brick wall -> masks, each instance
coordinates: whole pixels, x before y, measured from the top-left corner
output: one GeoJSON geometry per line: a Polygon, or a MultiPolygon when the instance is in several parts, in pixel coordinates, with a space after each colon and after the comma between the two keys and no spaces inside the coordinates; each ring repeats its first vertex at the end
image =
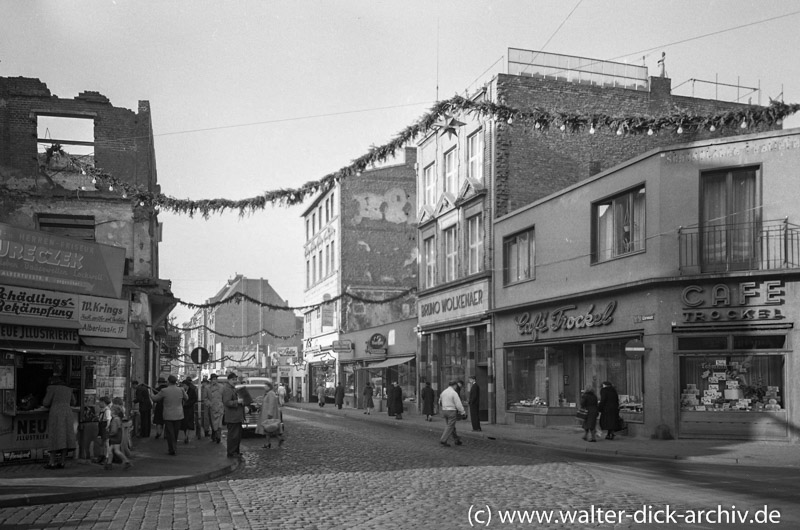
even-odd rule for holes
{"type": "MultiPolygon", "coordinates": [[[[719,130],[715,132],[702,131],[690,134],[660,131],[653,135],[618,135],[613,131],[601,130],[591,136],[588,132],[570,133],[552,129],[542,132],[525,125],[499,122],[496,131],[495,213],[498,217],[654,148],[708,138],[742,134],[742,129],[719,130]]],[[[508,105],[520,109],[540,108],[551,111],[575,112],[584,114],[601,113],[612,115],[658,115],[678,111],[702,113],[717,113],[747,107],[742,104],[677,96],[670,94],[670,80],[666,78],[651,78],[651,91],[645,91],[577,84],[568,82],[500,74],[496,80],[496,98],[508,105]]]]}

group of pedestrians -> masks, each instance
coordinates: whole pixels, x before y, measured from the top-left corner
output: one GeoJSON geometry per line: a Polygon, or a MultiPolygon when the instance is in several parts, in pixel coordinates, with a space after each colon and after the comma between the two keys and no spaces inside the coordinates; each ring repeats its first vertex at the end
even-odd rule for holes
{"type": "Polygon", "coordinates": [[[596,442],[596,431],[598,416],[600,424],[600,429],[606,431],[606,440],[613,440],[620,424],[619,407],[619,398],[618,393],[611,382],[605,380],[601,387],[599,400],[592,385],[586,387],[580,401],[580,407],[586,411],[586,417],[581,424],[584,431],[583,439],[589,442],[596,442]]]}

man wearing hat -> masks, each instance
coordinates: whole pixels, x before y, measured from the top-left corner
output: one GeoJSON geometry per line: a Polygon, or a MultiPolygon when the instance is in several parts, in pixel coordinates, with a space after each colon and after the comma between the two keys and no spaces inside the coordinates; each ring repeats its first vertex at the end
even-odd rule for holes
{"type": "Polygon", "coordinates": [[[197,389],[193,383],[191,376],[187,376],[183,382],[182,386],[189,398],[183,403],[183,417],[180,428],[184,431],[184,443],[189,444],[189,432],[195,430],[195,410],[198,399],[198,394],[197,389]]]}
{"type": "Polygon", "coordinates": [[[163,402],[163,410],[164,432],[168,447],[168,452],[171,456],[176,454],[176,448],[177,436],[183,417],[183,401],[189,398],[183,388],[176,385],[178,381],[176,375],[169,375],[167,379],[168,386],[156,394],[151,394],[151,399],[155,402],[163,402]]]}
{"type": "Polygon", "coordinates": [[[244,420],[244,407],[243,400],[238,394],[235,387],[237,382],[238,376],[232,372],[227,375],[227,383],[223,386],[222,393],[222,399],[224,407],[224,421],[227,426],[227,456],[232,458],[240,455],[240,445],[242,434],[242,424],[244,420]]]}

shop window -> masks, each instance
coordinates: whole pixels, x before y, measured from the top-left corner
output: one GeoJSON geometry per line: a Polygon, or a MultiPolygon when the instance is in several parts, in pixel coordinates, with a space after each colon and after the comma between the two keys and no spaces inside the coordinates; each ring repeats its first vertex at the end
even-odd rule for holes
{"type": "Polygon", "coordinates": [[[488,355],[490,346],[488,343],[488,335],[486,327],[477,327],[475,330],[475,349],[476,363],[480,364],[488,362],[488,355]]]}
{"type": "Polygon", "coordinates": [[[641,355],[625,353],[625,347],[626,341],[609,341],[603,342],[583,344],[584,372],[583,388],[593,386],[598,396],[603,382],[611,382],[618,392],[620,401],[620,412],[623,418],[630,421],[643,421],[644,390],[643,381],[643,364],[641,355]]]}
{"type": "Polygon", "coordinates": [[[458,380],[466,381],[465,365],[466,359],[466,329],[457,330],[439,334],[439,350],[438,354],[439,362],[439,379],[445,386],[449,381],[458,380]]]}
{"type": "Polygon", "coordinates": [[[504,239],[503,256],[503,264],[504,284],[509,284],[534,278],[534,266],[535,251],[534,230],[530,229],[504,239]]]}
{"type": "Polygon", "coordinates": [[[607,200],[593,204],[593,262],[601,262],[645,249],[645,188],[641,187],[607,200]]]}
{"type": "Polygon", "coordinates": [[[686,355],[680,357],[680,403],[682,411],[751,412],[779,411],[785,408],[784,354],[727,355],[723,354],[708,354],[704,355],[686,355]]]}
{"type": "Polygon", "coordinates": [[[508,351],[506,357],[506,390],[507,406],[509,410],[521,412],[529,411],[534,407],[546,407],[547,383],[545,352],[545,348],[522,348],[508,351]]]}

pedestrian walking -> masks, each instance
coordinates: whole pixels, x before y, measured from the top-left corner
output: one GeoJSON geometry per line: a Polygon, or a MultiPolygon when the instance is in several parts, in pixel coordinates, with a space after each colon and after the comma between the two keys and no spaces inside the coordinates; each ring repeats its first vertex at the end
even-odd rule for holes
{"type": "Polygon", "coordinates": [[[619,423],[619,396],[617,391],[611,382],[607,381],[602,383],[598,408],[600,415],[600,429],[607,431],[605,439],[613,440],[615,436],[615,432],[619,423]]]}
{"type": "Polygon", "coordinates": [[[393,381],[388,396],[388,411],[390,416],[394,416],[396,420],[402,419],[403,407],[403,397],[402,390],[397,381],[393,381]]]}
{"type": "Polygon", "coordinates": [[[223,422],[224,412],[225,408],[223,404],[223,399],[222,395],[225,384],[219,381],[217,374],[211,374],[208,388],[209,402],[210,427],[211,431],[211,440],[217,443],[221,443],[221,430],[223,422]]]}
{"type": "Polygon", "coordinates": [[[468,400],[469,410],[469,414],[472,426],[472,431],[474,432],[482,430],[480,425],[479,416],[480,394],[480,390],[475,376],[469,376],[470,388],[468,400]]]}
{"type": "Polygon", "coordinates": [[[584,433],[583,439],[590,442],[596,442],[595,432],[598,414],[598,399],[592,386],[587,386],[580,399],[580,407],[587,411],[587,416],[584,420],[582,426],[584,433]]]}
{"type": "Polygon", "coordinates": [[[426,421],[432,421],[432,417],[434,413],[434,409],[435,393],[432,388],[430,382],[426,382],[425,386],[421,389],[422,409],[422,413],[426,415],[426,421]]]}
{"type": "Polygon", "coordinates": [[[325,403],[325,388],[324,384],[321,382],[317,385],[316,391],[316,395],[317,393],[319,407],[324,407],[325,403]]]}
{"type": "Polygon", "coordinates": [[[244,420],[244,402],[243,397],[239,396],[235,387],[238,378],[236,374],[232,372],[227,375],[227,384],[224,385],[222,391],[222,399],[224,407],[224,422],[227,427],[227,446],[226,448],[228,457],[236,457],[241,455],[240,445],[242,434],[242,424],[244,420]]]}
{"type": "Polygon", "coordinates": [[[280,401],[279,397],[273,390],[273,383],[270,379],[266,379],[265,384],[267,391],[263,399],[261,411],[260,411],[256,433],[265,435],[265,443],[262,448],[271,448],[272,439],[277,437],[278,447],[282,446],[284,441],[280,426],[282,419],[282,415],[280,409],[280,401]]]}
{"type": "Polygon", "coordinates": [[[182,386],[188,397],[188,398],[183,404],[183,418],[181,421],[180,429],[184,431],[184,443],[189,444],[189,432],[195,430],[194,414],[198,399],[198,393],[191,377],[187,376],[182,385],[182,386]]]}
{"type": "Polygon", "coordinates": [[[98,414],[98,436],[101,442],[99,453],[103,453],[97,457],[97,462],[107,466],[111,466],[111,459],[109,443],[109,430],[112,419],[111,409],[110,411],[111,399],[107,396],[102,396],[98,399],[97,404],[99,409],[98,414]]]}
{"type": "Polygon", "coordinates": [[[345,391],[342,383],[339,382],[335,390],[334,400],[335,404],[338,409],[342,409],[344,398],[345,391]]]}
{"type": "Polygon", "coordinates": [[[75,449],[77,445],[71,402],[73,398],[72,390],[58,375],[50,378],[42,405],[49,408],[47,424],[49,451],[49,463],[43,467],[47,469],[61,469],[65,467],[66,452],[70,449],[75,449]]]}
{"type": "Polygon", "coordinates": [[[149,386],[143,383],[136,385],[134,403],[138,405],[140,417],[140,425],[139,436],[143,438],[149,438],[151,434],[152,414],[153,405],[150,397],[149,386]]]}
{"type": "Polygon", "coordinates": [[[279,385],[277,389],[277,395],[280,407],[281,406],[283,406],[286,401],[286,389],[283,383],[279,383],[279,385]]]}
{"type": "Polygon", "coordinates": [[[456,421],[465,414],[463,404],[458,393],[458,381],[451,381],[448,387],[441,394],[439,400],[439,406],[446,423],[445,429],[440,439],[440,444],[444,446],[450,446],[448,441],[451,436],[454,440],[455,445],[462,445],[462,442],[457,433],[456,426],[456,421]]]}
{"type": "Polygon", "coordinates": [[[374,407],[373,394],[374,396],[374,390],[372,387],[370,382],[367,382],[364,391],[363,391],[365,411],[364,414],[371,414],[371,411],[374,407]]]}
{"type": "Polygon", "coordinates": [[[177,436],[179,432],[184,413],[183,406],[183,402],[188,399],[188,395],[184,389],[177,385],[178,381],[176,375],[169,375],[167,379],[167,387],[158,392],[158,394],[151,394],[151,399],[155,402],[161,402],[163,407],[164,436],[167,442],[169,455],[176,455],[177,436]]]}
{"type": "MultiPolygon", "coordinates": [[[[155,438],[157,439],[164,435],[163,403],[162,400],[154,403],[153,412],[153,424],[156,425],[156,433],[155,438]]],[[[167,387],[167,380],[160,376],[157,381],[157,385],[154,391],[156,394],[167,387]]]]}

